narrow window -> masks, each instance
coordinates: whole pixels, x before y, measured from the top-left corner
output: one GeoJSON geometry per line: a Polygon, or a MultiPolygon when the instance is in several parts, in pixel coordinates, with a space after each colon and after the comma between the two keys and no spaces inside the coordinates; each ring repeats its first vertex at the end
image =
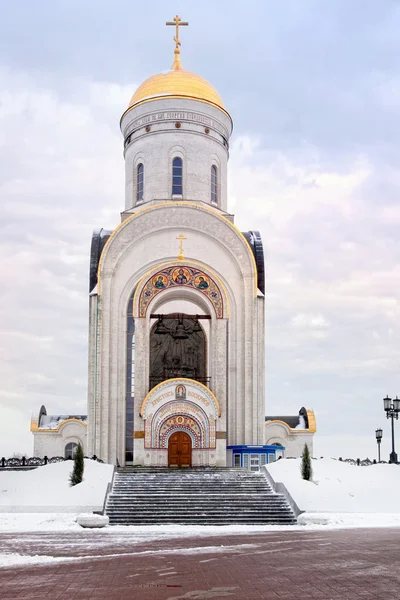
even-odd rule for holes
{"type": "Polygon", "coordinates": [[[144,166],[141,162],[137,167],[137,203],[143,202],[144,182],[144,166]]]}
{"type": "Polygon", "coordinates": [[[211,167],[211,202],[216,204],[217,202],[217,168],[214,164],[211,167]]]}
{"type": "Polygon", "coordinates": [[[125,456],[125,464],[133,464],[134,458],[134,400],[135,378],[135,323],[133,315],[133,302],[134,290],[128,302],[127,315],[127,334],[126,357],[126,405],[125,412],[126,418],[125,429],[126,433],[125,456]]]}
{"type": "Polygon", "coordinates": [[[71,443],[66,444],[65,449],[65,457],[66,459],[70,459],[74,458],[74,456],[77,450],[78,446],[78,444],[74,442],[69,442],[71,443]]]}
{"type": "Polygon", "coordinates": [[[183,165],[181,157],[174,157],[172,164],[173,168],[172,195],[182,195],[182,191],[183,187],[182,183],[183,173],[183,165]]]}

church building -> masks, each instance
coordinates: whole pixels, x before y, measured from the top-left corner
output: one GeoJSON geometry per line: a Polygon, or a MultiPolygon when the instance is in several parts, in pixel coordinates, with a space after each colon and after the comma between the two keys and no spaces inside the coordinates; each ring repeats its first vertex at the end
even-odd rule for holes
{"type": "MultiPolygon", "coordinates": [[[[227,175],[232,119],[222,99],[213,86],[200,76],[184,69],[181,63],[179,29],[186,24],[176,17],[171,24],[176,27],[173,65],[169,71],[152,76],[142,83],[133,95],[120,121],[124,147],[125,171],[125,204],[118,227],[113,231],[97,230],[93,233],[90,258],[88,415],[84,417],[85,451],[113,464],[181,467],[196,466],[243,466],[254,470],[279,456],[299,456],[306,442],[311,450],[315,424],[314,412],[303,408],[296,417],[265,417],[265,275],[263,245],[259,231],[241,232],[227,208],[227,175]]],[[[41,429],[40,417],[31,424],[35,439],[51,438],[50,430],[41,429]]]]}

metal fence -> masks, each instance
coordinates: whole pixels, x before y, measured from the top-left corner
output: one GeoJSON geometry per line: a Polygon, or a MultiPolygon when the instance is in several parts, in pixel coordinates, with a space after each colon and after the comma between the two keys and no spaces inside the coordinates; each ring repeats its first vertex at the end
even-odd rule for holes
{"type": "MultiPolygon", "coordinates": [[[[36,467],[43,466],[49,464],[57,463],[66,461],[73,460],[72,458],[66,458],[61,456],[51,457],[44,456],[43,458],[39,457],[23,457],[19,458],[15,457],[9,458],[2,457],[0,460],[0,468],[36,467]]],[[[98,458],[95,455],[91,457],[84,457],[96,461],[102,463],[105,462],[98,458]]]]}
{"type": "MultiPolygon", "coordinates": [[[[332,460],[336,460],[340,462],[344,462],[356,466],[368,466],[378,464],[378,461],[375,459],[371,460],[368,458],[363,459],[357,458],[358,459],[349,458],[343,459],[342,457],[338,458],[331,457],[332,460]]],[[[312,457],[312,460],[317,460],[322,459],[325,457],[312,457]]],[[[380,461],[379,464],[391,464],[387,461],[380,461]]],[[[297,457],[285,457],[288,459],[294,459],[297,457]]],[[[391,463],[394,464],[400,464],[398,463],[391,463]]]]}

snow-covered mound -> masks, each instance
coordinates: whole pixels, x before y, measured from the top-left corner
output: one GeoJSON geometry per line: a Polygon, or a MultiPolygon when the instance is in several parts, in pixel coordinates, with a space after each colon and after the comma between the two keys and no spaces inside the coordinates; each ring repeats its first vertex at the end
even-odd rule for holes
{"type": "Polygon", "coordinates": [[[102,509],[108,483],[112,479],[113,466],[99,463],[89,459],[85,459],[85,465],[83,482],[70,488],[69,477],[73,467],[73,461],[68,461],[46,465],[30,471],[0,471],[0,512],[84,512],[102,509]]]}
{"type": "Polygon", "coordinates": [[[301,477],[301,459],[282,459],[268,465],[268,470],[276,482],[283,482],[301,510],[310,512],[361,513],[400,513],[400,466],[393,464],[380,464],[368,466],[355,466],[339,461],[331,459],[324,459],[312,460],[313,476],[312,482],[304,481],[301,477]]]}

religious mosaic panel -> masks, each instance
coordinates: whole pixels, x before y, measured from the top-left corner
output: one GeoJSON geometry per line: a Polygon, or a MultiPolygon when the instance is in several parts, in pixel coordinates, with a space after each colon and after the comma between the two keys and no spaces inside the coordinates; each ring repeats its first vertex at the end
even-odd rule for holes
{"type": "Polygon", "coordinates": [[[164,421],[159,429],[158,439],[159,439],[160,448],[168,448],[168,439],[171,434],[176,431],[183,431],[189,434],[192,439],[192,448],[202,448],[201,441],[201,430],[199,425],[192,417],[185,415],[173,415],[164,421]]]}
{"type": "Polygon", "coordinates": [[[209,298],[214,308],[217,318],[223,318],[223,300],[220,288],[214,280],[204,272],[196,268],[183,265],[178,265],[163,269],[148,279],[142,289],[139,299],[139,317],[145,317],[149,305],[155,296],[167,289],[175,287],[189,287],[197,290],[209,298]]]}
{"type": "Polygon", "coordinates": [[[142,405],[141,413],[145,421],[145,448],[167,448],[169,436],[176,431],[185,431],[191,438],[194,449],[212,449],[216,447],[216,420],[219,414],[219,406],[215,398],[208,388],[196,382],[190,382],[184,379],[176,379],[164,382],[149,392],[142,405]]]}

